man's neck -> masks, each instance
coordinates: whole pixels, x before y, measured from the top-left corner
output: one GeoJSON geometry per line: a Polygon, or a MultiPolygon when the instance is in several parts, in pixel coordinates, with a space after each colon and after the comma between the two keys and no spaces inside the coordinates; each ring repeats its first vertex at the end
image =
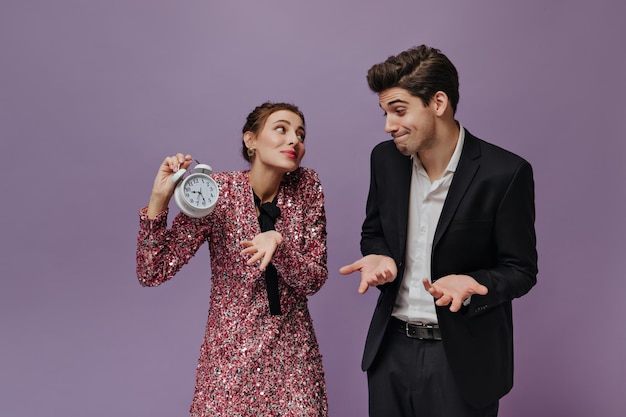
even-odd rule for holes
{"type": "Polygon", "coordinates": [[[421,162],[429,177],[431,182],[438,180],[443,176],[448,165],[451,159],[457,144],[460,132],[460,126],[454,119],[453,122],[437,127],[435,145],[429,149],[421,151],[417,155],[421,162]]]}

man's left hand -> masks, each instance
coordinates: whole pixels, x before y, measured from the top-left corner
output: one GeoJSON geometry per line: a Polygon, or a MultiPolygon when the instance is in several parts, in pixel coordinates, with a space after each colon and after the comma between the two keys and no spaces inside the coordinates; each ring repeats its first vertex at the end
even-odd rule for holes
{"type": "Polygon", "coordinates": [[[488,291],[487,287],[478,283],[473,277],[466,275],[448,275],[437,279],[432,285],[427,278],[422,279],[424,287],[436,300],[435,304],[438,306],[445,306],[450,305],[450,311],[455,312],[460,310],[465,300],[474,294],[481,295],[486,295],[488,291]]]}

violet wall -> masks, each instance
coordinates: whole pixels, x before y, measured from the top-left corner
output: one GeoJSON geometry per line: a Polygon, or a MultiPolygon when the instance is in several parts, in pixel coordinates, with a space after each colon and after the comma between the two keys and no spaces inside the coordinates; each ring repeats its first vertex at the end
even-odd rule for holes
{"type": "Polygon", "coordinates": [[[307,116],[307,154],[303,164],[317,169],[325,189],[329,239],[329,281],[310,303],[326,369],[331,417],[366,416],[366,377],[358,368],[366,332],[376,293],[356,294],[358,276],[341,277],[336,270],[359,256],[358,242],[367,189],[370,149],[385,137],[382,113],[364,81],[368,67],[420,42],[438,47],[451,58],[460,72],[461,90],[458,118],[474,134],[526,157],[535,167],[538,247],[540,258],[539,284],[515,304],[516,370],[514,390],[502,401],[501,416],[619,417],[626,409],[622,376],[626,375],[624,309],[626,236],[625,134],[626,130],[624,28],[625,7],[623,1],[543,0],[510,1],[482,0],[401,1],[321,0],[315,1],[33,0],[0,1],[0,146],[3,178],[0,185],[0,416],[131,417],[186,416],[193,390],[195,366],[205,322],[210,284],[206,247],[172,281],[156,289],[141,288],[135,277],[135,243],[139,208],[147,203],[153,177],[164,155],[187,151],[219,171],[246,168],[239,154],[240,129],[249,110],[266,99],[296,102],[307,116]]]}

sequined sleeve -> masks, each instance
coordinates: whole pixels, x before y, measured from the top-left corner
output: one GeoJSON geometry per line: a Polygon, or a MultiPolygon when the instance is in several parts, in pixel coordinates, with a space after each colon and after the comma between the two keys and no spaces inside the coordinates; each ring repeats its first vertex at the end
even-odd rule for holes
{"type": "Polygon", "coordinates": [[[163,211],[153,219],[148,219],[146,206],[139,211],[140,224],[137,242],[136,263],[136,270],[139,281],[142,286],[157,286],[173,277],[194,255],[206,239],[206,228],[203,224],[203,220],[193,219],[181,214],[176,217],[170,229],[167,228],[167,210],[163,211]]]}
{"type": "Polygon", "coordinates": [[[272,260],[279,274],[287,284],[297,292],[306,295],[311,295],[318,291],[326,281],[328,275],[327,270],[326,221],[323,190],[317,173],[310,169],[303,169],[301,178],[297,186],[296,193],[299,197],[295,199],[296,203],[296,221],[298,225],[282,232],[284,241],[279,247],[272,260]]]}

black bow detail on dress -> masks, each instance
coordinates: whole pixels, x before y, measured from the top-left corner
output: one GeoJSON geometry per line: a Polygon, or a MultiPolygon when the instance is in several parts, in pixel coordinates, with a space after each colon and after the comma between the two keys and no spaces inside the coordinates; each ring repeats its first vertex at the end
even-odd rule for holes
{"type": "MultiPolygon", "coordinates": [[[[258,217],[260,227],[262,232],[265,232],[269,230],[275,230],[275,220],[281,215],[280,210],[277,206],[277,197],[271,202],[261,204],[260,198],[253,191],[255,205],[258,207],[260,213],[258,217]]],[[[276,267],[270,262],[267,267],[264,274],[265,278],[270,311],[271,315],[281,315],[280,300],[278,288],[278,281],[276,267]]]]}

